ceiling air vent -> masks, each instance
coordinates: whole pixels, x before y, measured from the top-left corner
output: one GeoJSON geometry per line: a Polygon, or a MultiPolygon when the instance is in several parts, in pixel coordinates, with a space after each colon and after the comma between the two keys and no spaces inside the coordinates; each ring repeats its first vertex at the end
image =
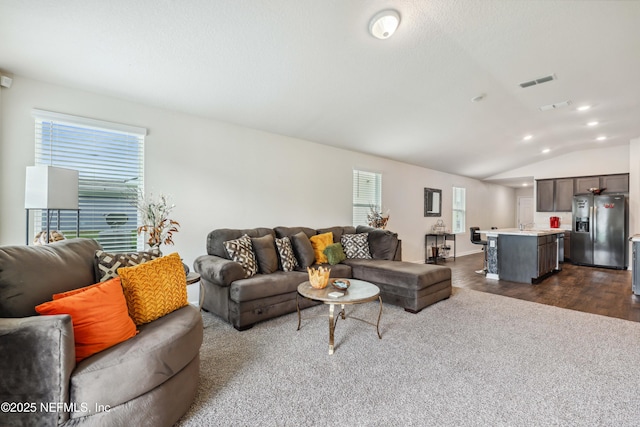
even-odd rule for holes
{"type": "Polygon", "coordinates": [[[565,107],[571,105],[572,102],[569,100],[561,102],[547,105],[546,105],[539,107],[540,112],[541,111],[546,111],[560,108],[565,107]]]}
{"type": "Polygon", "coordinates": [[[557,78],[554,73],[550,75],[546,76],[540,78],[525,82],[518,84],[523,88],[525,88],[544,83],[554,80],[558,79],[557,78]]]}

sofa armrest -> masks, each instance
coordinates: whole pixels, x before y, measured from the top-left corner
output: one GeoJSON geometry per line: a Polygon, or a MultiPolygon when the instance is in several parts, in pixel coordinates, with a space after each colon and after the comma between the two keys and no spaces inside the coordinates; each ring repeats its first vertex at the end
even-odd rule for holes
{"type": "Polygon", "coordinates": [[[245,277],[245,272],[240,263],[213,255],[201,255],[194,262],[194,270],[200,274],[202,278],[209,282],[222,287],[228,287],[233,282],[245,277]]]}
{"type": "Polygon", "coordinates": [[[70,315],[53,315],[18,318],[0,318],[0,351],[3,361],[0,371],[0,402],[17,403],[16,411],[2,413],[5,422],[9,425],[60,425],[69,419],[69,413],[55,405],[68,406],[71,371],[75,368],[75,351],[74,336],[70,315]]]}

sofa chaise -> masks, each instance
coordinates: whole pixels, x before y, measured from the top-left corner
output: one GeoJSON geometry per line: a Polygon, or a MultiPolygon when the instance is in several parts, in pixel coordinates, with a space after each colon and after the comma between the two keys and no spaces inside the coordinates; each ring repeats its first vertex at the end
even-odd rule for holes
{"type": "MultiPolygon", "coordinates": [[[[201,275],[200,288],[200,307],[217,315],[239,330],[248,329],[258,322],[296,311],[297,286],[308,279],[307,267],[317,267],[316,259],[308,253],[310,245],[305,241],[330,232],[334,243],[342,242],[343,236],[365,236],[371,258],[351,258],[334,265],[321,264],[331,268],[330,277],[352,278],[364,280],[376,284],[380,289],[383,302],[397,305],[412,313],[417,313],[427,306],[449,297],[452,289],[450,268],[444,266],[420,264],[401,261],[401,243],[396,233],[364,226],[338,226],[314,230],[307,227],[287,227],[240,229],[217,229],[210,232],[207,238],[207,254],[196,258],[193,268],[201,275]],[[251,238],[259,267],[257,273],[248,277],[247,272],[239,262],[233,261],[224,244],[245,235],[251,238]],[[283,271],[283,263],[280,255],[272,242],[286,237],[290,239],[298,265],[293,271],[283,271]],[[265,267],[265,257],[271,265],[265,267]],[[265,248],[271,255],[265,256],[265,248]],[[279,256],[273,261],[274,253],[279,256]]],[[[301,309],[318,303],[306,299],[299,299],[301,309]]]]}
{"type": "Polygon", "coordinates": [[[137,335],[75,363],[74,330],[70,315],[37,315],[34,307],[50,300],[53,294],[73,290],[97,283],[95,275],[95,252],[102,247],[93,239],[71,239],[42,246],[0,246],[0,354],[2,358],[0,369],[0,401],[15,404],[14,411],[0,413],[0,424],[4,426],[131,426],[136,425],[171,426],[185,413],[195,398],[199,374],[199,352],[203,335],[202,319],[198,308],[187,305],[146,324],[137,327],[137,335]]]}

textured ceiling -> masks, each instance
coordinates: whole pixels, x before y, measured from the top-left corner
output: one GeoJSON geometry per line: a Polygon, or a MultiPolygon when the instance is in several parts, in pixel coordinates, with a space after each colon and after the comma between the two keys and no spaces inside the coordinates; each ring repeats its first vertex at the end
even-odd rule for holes
{"type": "Polygon", "coordinates": [[[1,0],[0,5],[0,68],[18,75],[108,95],[384,157],[447,172],[482,179],[553,156],[584,149],[623,144],[640,135],[640,1],[391,0],[387,1],[319,0],[108,0],[1,0]],[[396,34],[388,40],[377,40],[367,32],[369,20],[376,12],[390,7],[399,11],[402,20],[396,34]],[[555,73],[556,81],[524,89],[518,83],[555,73]],[[571,99],[570,107],[542,112],[537,107],[571,99]],[[587,112],[575,111],[582,103],[594,106],[587,112]],[[473,103],[470,98],[486,93],[484,101],[473,103]],[[601,122],[594,128],[585,126],[591,119],[601,122]],[[605,142],[595,142],[597,135],[608,135],[605,142]],[[534,136],[528,143],[521,140],[526,133],[534,136]]]}

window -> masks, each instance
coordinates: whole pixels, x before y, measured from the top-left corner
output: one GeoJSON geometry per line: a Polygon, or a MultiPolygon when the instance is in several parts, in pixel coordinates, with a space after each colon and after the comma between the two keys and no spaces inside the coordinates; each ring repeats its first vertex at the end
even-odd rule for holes
{"type": "Polygon", "coordinates": [[[465,188],[453,187],[453,198],[452,213],[453,233],[461,233],[465,232],[466,224],[465,226],[466,208],[466,192],[465,188]]]}
{"type": "MultiPolygon", "coordinates": [[[[138,194],[143,192],[143,144],[147,129],[39,110],[32,110],[35,121],[35,164],[56,166],[79,170],[79,203],[80,213],[79,222],[80,236],[97,239],[105,250],[116,252],[133,251],[143,247],[143,240],[137,236],[138,213],[136,205],[138,194]]],[[[68,238],[76,237],[76,211],[60,211],[59,220],[57,214],[50,217],[51,229],[58,229],[68,238]]],[[[46,214],[43,212],[35,217],[35,231],[41,229],[46,214]]]]}
{"type": "Polygon", "coordinates": [[[381,208],[381,174],[363,171],[353,170],[353,226],[368,224],[367,216],[372,206],[381,208]]]}

